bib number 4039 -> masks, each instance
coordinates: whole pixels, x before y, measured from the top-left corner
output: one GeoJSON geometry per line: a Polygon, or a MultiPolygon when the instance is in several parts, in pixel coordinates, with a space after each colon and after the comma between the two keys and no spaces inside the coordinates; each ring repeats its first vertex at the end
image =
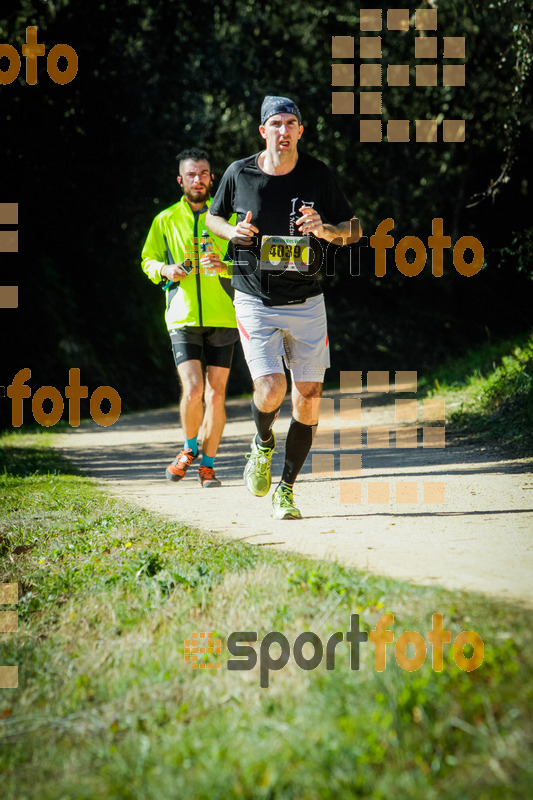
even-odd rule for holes
{"type": "Polygon", "coordinates": [[[277,236],[263,236],[261,247],[261,269],[276,270],[282,271],[286,269],[293,270],[308,272],[310,261],[310,242],[309,237],[277,236]]]}

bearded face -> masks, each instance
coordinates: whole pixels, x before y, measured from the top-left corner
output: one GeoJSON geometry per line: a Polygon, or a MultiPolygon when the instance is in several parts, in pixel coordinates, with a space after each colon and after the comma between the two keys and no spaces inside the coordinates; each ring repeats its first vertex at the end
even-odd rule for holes
{"type": "Polygon", "coordinates": [[[194,161],[189,159],[182,162],[180,166],[180,173],[178,180],[186,199],[192,204],[204,204],[209,198],[212,185],[212,178],[208,161],[194,161]]]}

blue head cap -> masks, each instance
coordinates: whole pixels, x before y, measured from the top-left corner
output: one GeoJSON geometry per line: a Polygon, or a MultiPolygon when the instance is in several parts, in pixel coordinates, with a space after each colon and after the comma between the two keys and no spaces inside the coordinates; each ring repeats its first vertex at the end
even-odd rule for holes
{"type": "Polygon", "coordinates": [[[261,125],[264,125],[267,119],[275,114],[284,113],[289,113],[296,116],[300,125],[301,125],[301,114],[296,104],[289,98],[281,96],[266,96],[263,101],[261,108],[261,125]]]}

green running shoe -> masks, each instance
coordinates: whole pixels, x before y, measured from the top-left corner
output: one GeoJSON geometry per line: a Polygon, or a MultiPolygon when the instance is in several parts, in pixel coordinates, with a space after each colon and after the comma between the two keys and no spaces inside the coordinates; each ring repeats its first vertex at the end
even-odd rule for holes
{"type": "Polygon", "coordinates": [[[248,462],[244,470],[243,476],[245,484],[250,493],[259,497],[265,496],[269,491],[271,484],[271,474],[270,463],[275,447],[275,437],[273,433],[274,445],[272,448],[257,445],[254,437],[251,448],[251,452],[246,455],[248,462]]]}
{"type": "Polygon", "coordinates": [[[282,520],[289,519],[302,519],[301,512],[294,506],[293,495],[293,488],[285,484],[280,484],[276,489],[272,497],[272,516],[276,519],[282,520]]]}

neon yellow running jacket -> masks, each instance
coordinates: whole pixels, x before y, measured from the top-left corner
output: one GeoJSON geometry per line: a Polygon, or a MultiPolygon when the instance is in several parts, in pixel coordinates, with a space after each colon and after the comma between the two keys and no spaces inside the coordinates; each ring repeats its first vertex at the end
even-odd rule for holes
{"type": "MultiPolygon", "coordinates": [[[[166,298],[165,320],[169,330],[186,326],[228,327],[233,328],[237,327],[233,302],[233,292],[230,285],[231,265],[228,262],[228,271],[220,275],[206,275],[196,268],[186,277],[170,286],[165,292],[166,298]]],[[[202,232],[206,230],[205,215],[211,199],[202,211],[194,212],[183,196],[178,202],[159,213],[153,221],[142,251],[142,268],[151,281],[157,284],[166,280],[161,274],[161,267],[172,262],[178,265],[189,259],[195,267],[199,264],[199,249],[202,232]]],[[[209,231],[209,239],[220,254],[221,258],[225,260],[228,242],[215,236],[209,231]]]]}

